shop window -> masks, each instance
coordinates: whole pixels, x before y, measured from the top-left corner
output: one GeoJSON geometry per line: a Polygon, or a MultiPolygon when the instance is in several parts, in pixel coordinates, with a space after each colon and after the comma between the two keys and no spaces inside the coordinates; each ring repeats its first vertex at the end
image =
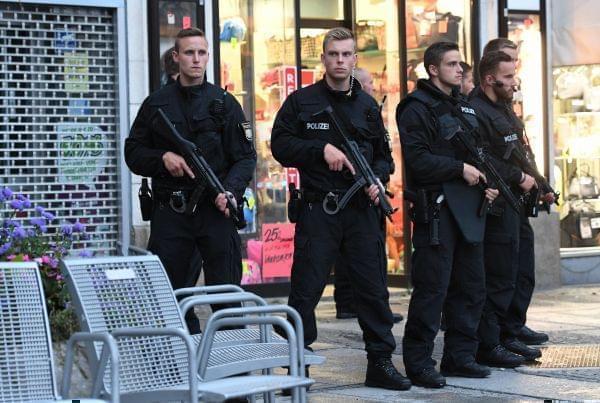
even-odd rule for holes
{"type": "Polygon", "coordinates": [[[367,71],[372,79],[373,97],[381,106],[382,116],[390,138],[396,168],[387,188],[396,196],[390,202],[399,209],[393,216],[393,223],[387,222],[386,248],[388,257],[388,272],[393,273],[402,273],[404,266],[403,257],[404,253],[402,198],[402,179],[401,154],[399,136],[395,119],[395,110],[401,98],[400,89],[399,53],[398,16],[397,2],[393,0],[384,0],[375,2],[356,2],[356,10],[355,31],[357,44],[358,62],[358,67],[367,71]]]}
{"type": "Polygon", "coordinates": [[[319,0],[302,0],[300,3],[300,10],[301,18],[308,19],[317,19],[340,20],[344,19],[344,0],[329,0],[325,1],[319,0]]]}
{"type": "Polygon", "coordinates": [[[540,101],[544,84],[543,77],[542,42],[540,24],[540,16],[535,14],[519,14],[510,12],[507,20],[508,32],[508,39],[517,44],[519,57],[516,63],[516,70],[519,90],[515,92],[513,106],[515,112],[524,123],[527,139],[535,155],[535,159],[540,172],[544,174],[545,159],[544,146],[544,103],[540,101]]]}
{"type": "Polygon", "coordinates": [[[176,36],[181,29],[194,27],[204,29],[203,8],[197,0],[148,0],[149,27],[150,87],[152,93],[165,85],[178,75],[178,67],[172,60],[172,52],[176,36]]]}
{"type": "Polygon", "coordinates": [[[600,246],[600,135],[600,64],[557,67],[553,69],[553,112],[554,120],[553,124],[555,157],[555,188],[561,191],[564,201],[558,209],[560,216],[561,238],[561,248],[600,246]]]}
{"type": "Polygon", "coordinates": [[[270,149],[270,135],[275,115],[288,95],[297,89],[296,76],[294,12],[294,0],[259,0],[251,1],[225,0],[218,2],[219,27],[220,75],[221,86],[238,98],[248,119],[252,119],[255,129],[255,145],[258,158],[255,179],[245,194],[247,201],[243,210],[249,226],[240,232],[243,240],[243,284],[265,283],[289,280],[294,226],[287,221],[287,182],[297,181],[297,171],[283,167],[273,158],[270,149]]]}
{"type": "Polygon", "coordinates": [[[471,12],[470,1],[446,0],[406,0],[406,9],[407,87],[409,92],[415,89],[417,78],[429,78],[423,65],[423,57],[425,49],[430,45],[436,42],[445,41],[453,42],[459,45],[463,60],[470,63],[472,56],[470,36],[471,28],[471,12]]]}

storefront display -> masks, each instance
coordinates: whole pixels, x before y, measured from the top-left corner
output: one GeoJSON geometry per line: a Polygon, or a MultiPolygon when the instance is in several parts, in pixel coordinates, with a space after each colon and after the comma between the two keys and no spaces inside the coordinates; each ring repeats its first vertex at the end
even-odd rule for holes
{"type": "Polygon", "coordinates": [[[556,188],[560,188],[565,201],[559,208],[561,223],[561,248],[600,246],[600,65],[587,65],[558,67],[553,69],[554,91],[553,108],[554,112],[555,170],[556,188]]]}
{"type": "Polygon", "coordinates": [[[471,65],[472,55],[471,40],[470,36],[471,28],[471,2],[464,0],[457,1],[437,0],[406,0],[406,16],[407,86],[408,93],[414,90],[418,79],[428,77],[423,64],[423,56],[426,48],[435,42],[446,41],[458,43],[463,60],[471,65]]]}
{"type": "Polygon", "coordinates": [[[542,43],[540,21],[540,15],[534,14],[526,14],[510,12],[507,18],[508,24],[508,38],[518,46],[519,59],[516,64],[517,79],[519,83],[519,90],[515,92],[513,106],[515,112],[524,123],[527,139],[535,155],[535,159],[540,172],[544,174],[545,159],[544,144],[544,103],[540,102],[543,92],[543,80],[542,43]]]}

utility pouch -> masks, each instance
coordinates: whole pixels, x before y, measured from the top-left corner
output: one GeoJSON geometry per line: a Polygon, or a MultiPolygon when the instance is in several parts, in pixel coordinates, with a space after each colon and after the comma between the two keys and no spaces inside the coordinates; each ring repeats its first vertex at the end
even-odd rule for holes
{"type": "Polygon", "coordinates": [[[153,204],[153,197],[152,192],[148,184],[147,178],[142,178],[142,182],[138,194],[140,206],[142,218],[144,221],[148,221],[152,218],[153,204]]]}
{"type": "Polygon", "coordinates": [[[301,194],[299,189],[297,189],[294,183],[289,183],[289,196],[288,207],[287,212],[289,221],[292,223],[296,223],[300,212],[301,204],[301,194]]]}
{"type": "Polygon", "coordinates": [[[429,201],[428,192],[424,189],[418,189],[416,192],[416,200],[413,205],[413,218],[415,223],[426,224],[430,222],[429,205],[429,201]]]}

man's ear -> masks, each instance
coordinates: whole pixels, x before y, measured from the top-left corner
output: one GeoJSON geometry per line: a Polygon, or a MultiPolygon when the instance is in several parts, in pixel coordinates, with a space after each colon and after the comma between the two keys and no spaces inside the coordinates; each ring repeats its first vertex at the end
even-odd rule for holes
{"type": "Polygon", "coordinates": [[[439,75],[439,71],[438,66],[436,66],[432,64],[433,65],[429,65],[427,69],[430,75],[434,77],[436,77],[439,75]]]}
{"type": "Polygon", "coordinates": [[[177,63],[179,63],[179,55],[177,51],[175,50],[172,51],[172,56],[173,60],[177,63]]]}

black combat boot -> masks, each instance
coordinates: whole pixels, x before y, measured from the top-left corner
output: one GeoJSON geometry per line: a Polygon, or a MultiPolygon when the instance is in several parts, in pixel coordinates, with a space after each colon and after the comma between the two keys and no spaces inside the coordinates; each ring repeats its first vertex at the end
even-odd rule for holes
{"type": "Polygon", "coordinates": [[[535,331],[526,326],[523,326],[517,338],[522,342],[528,345],[537,345],[545,343],[549,341],[549,336],[545,333],[535,331]]]}
{"type": "Polygon", "coordinates": [[[378,357],[374,358],[369,358],[365,383],[365,386],[395,390],[409,390],[412,384],[410,380],[399,373],[393,364],[391,358],[387,357],[378,357]]]}
{"type": "Polygon", "coordinates": [[[446,379],[438,372],[432,367],[426,368],[418,374],[414,375],[410,375],[410,379],[413,384],[419,386],[426,388],[443,388],[446,384],[446,379]]]}
{"type": "Polygon", "coordinates": [[[456,377],[477,378],[483,378],[488,377],[491,373],[490,369],[486,366],[478,364],[474,361],[472,361],[460,366],[455,366],[446,364],[442,362],[440,367],[442,375],[447,377],[450,376],[456,377]]]}
{"type": "Polygon", "coordinates": [[[503,341],[503,346],[508,350],[512,352],[520,355],[524,357],[526,361],[533,361],[538,358],[540,358],[542,354],[540,349],[528,347],[525,343],[522,342],[517,339],[508,339],[503,341]]]}
{"type": "Polygon", "coordinates": [[[523,364],[525,360],[523,356],[511,352],[501,345],[498,345],[490,350],[479,350],[477,354],[476,361],[481,364],[493,367],[506,368],[514,368],[523,364]]]}

